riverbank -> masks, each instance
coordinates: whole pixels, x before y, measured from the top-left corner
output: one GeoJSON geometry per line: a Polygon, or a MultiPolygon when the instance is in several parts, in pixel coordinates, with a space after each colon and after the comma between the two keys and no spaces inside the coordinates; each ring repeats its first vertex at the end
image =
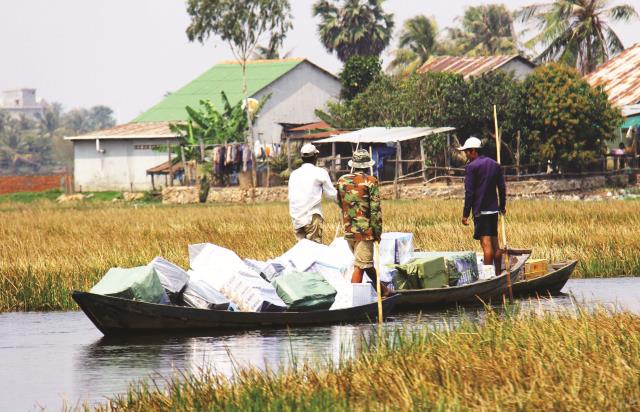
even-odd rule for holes
{"type": "Polygon", "coordinates": [[[332,410],[630,410],[640,408],[640,317],[626,313],[588,312],[579,310],[575,313],[535,315],[529,314],[498,315],[489,311],[482,323],[464,321],[458,325],[434,331],[405,327],[390,332],[381,340],[371,339],[358,342],[363,350],[352,360],[295,365],[272,371],[241,370],[231,379],[207,372],[184,375],[169,381],[166,389],[161,390],[146,384],[134,384],[127,393],[95,408],[100,411],[117,410],[258,410],[262,411],[289,410],[323,411],[332,410]]]}
{"type": "MultiPolygon", "coordinates": [[[[77,205],[59,205],[50,202],[18,203],[0,203],[0,257],[0,311],[66,310],[78,308],[69,296],[72,290],[89,290],[109,268],[116,266],[129,267],[145,264],[159,254],[184,267],[188,265],[187,245],[191,243],[212,242],[234,250],[241,256],[262,259],[280,255],[295,243],[286,203],[275,203],[248,205],[214,204],[179,206],[168,206],[156,204],[100,203],[77,205]]],[[[576,259],[580,261],[574,277],[606,277],[640,275],[640,239],[637,235],[640,224],[640,203],[635,201],[582,202],[578,201],[520,200],[509,205],[507,229],[510,246],[533,248],[534,256],[553,260],[576,259]]],[[[460,225],[461,202],[454,200],[383,201],[384,230],[414,233],[416,247],[428,250],[479,250],[477,242],[472,239],[472,228],[460,225]]],[[[333,237],[338,217],[338,208],[325,203],[325,225],[324,242],[329,243],[333,237]]]]}

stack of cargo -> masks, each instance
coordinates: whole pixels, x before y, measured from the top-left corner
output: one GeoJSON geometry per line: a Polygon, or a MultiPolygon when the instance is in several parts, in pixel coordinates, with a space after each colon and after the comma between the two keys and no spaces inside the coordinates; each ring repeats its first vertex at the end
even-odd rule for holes
{"type": "Polygon", "coordinates": [[[376,268],[379,268],[381,272],[381,281],[387,283],[393,282],[395,265],[408,263],[413,257],[413,235],[410,233],[392,232],[382,234],[379,246],[379,260],[376,264],[376,268]]]}
{"type": "Polygon", "coordinates": [[[435,258],[440,257],[444,258],[445,263],[449,280],[448,286],[460,286],[478,281],[479,275],[477,259],[475,252],[471,251],[463,251],[459,252],[413,252],[413,258],[435,258]]]}
{"type": "Polygon", "coordinates": [[[529,259],[525,264],[524,271],[524,275],[526,280],[534,279],[545,275],[548,271],[548,259],[529,259]]]}

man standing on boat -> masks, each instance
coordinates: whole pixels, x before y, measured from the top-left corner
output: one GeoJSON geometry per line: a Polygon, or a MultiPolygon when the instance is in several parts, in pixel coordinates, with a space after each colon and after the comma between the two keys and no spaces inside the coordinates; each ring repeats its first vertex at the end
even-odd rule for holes
{"type": "Polygon", "coordinates": [[[296,236],[299,240],[306,239],[322,244],[323,217],[321,207],[322,195],[336,202],[337,193],[326,170],[316,166],[319,152],[313,144],[307,142],[301,149],[302,165],[291,173],[288,185],[289,209],[296,236]]]}
{"type": "Polygon", "coordinates": [[[498,214],[506,214],[506,186],[501,167],[496,161],[479,153],[482,148],[481,141],[475,137],[469,137],[458,150],[463,151],[467,157],[468,163],[465,169],[465,197],[462,221],[463,225],[469,225],[469,216],[473,212],[474,228],[474,239],[479,240],[484,254],[484,264],[494,263],[496,277],[501,274],[501,268],[502,252],[499,247],[498,232],[498,214]]]}
{"type": "MultiPolygon", "coordinates": [[[[337,183],[338,193],[338,199],[342,212],[345,237],[351,250],[355,256],[354,269],[351,280],[352,283],[361,283],[365,272],[373,282],[374,288],[376,283],[377,275],[374,265],[374,242],[380,242],[382,231],[382,217],[378,182],[376,178],[365,173],[375,162],[372,160],[368,151],[361,149],[355,151],[349,165],[354,172],[341,176],[337,183]]],[[[381,285],[382,296],[388,296],[390,292],[385,286],[381,285]]]]}

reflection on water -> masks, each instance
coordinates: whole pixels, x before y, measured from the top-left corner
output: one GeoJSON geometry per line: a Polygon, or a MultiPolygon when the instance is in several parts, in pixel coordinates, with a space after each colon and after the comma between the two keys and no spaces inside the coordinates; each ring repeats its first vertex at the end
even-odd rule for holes
{"type": "MultiPolygon", "coordinates": [[[[2,370],[0,377],[0,410],[33,410],[45,405],[50,411],[59,409],[64,399],[71,404],[84,401],[99,402],[112,395],[125,392],[130,381],[144,379],[154,379],[160,383],[177,371],[197,371],[204,367],[230,376],[237,367],[275,368],[290,364],[292,354],[297,360],[324,361],[337,361],[351,356],[359,350],[360,336],[369,334],[373,330],[370,324],[346,325],[238,332],[206,337],[162,337],[104,338],[81,312],[55,312],[51,313],[13,313],[0,315],[0,363],[2,370]]],[[[573,293],[577,302],[590,306],[597,304],[640,313],[640,278],[571,280],[564,291],[573,293]]],[[[397,314],[387,323],[386,328],[395,328],[401,325],[418,328],[431,328],[446,323],[457,322],[463,316],[473,319],[483,317],[482,307],[469,309],[463,314],[456,310],[397,314]]],[[[538,311],[562,310],[575,303],[567,296],[523,302],[523,307],[538,311]]]]}

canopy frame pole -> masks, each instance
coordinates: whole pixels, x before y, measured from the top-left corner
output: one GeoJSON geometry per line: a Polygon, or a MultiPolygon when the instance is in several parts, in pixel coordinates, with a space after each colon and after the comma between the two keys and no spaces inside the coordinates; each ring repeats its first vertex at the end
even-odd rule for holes
{"type": "Polygon", "coordinates": [[[398,183],[399,176],[401,163],[400,164],[401,156],[401,146],[399,141],[396,141],[396,161],[395,165],[394,186],[394,196],[395,200],[400,198],[398,183]]]}
{"type": "Polygon", "coordinates": [[[423,181],[426,181],[427,179],[425,151],[424,148],[424,144],[425,138],[423,138],[419,140],[421,163],[422,175],[423,181]]]}
{"type": "Polygon", "coordinates": [[[331,170],[331,176],[333,181],[335,182],[336,180],[337,175],[336,170],[336,146],[335,142],[332,142],[331,147],[331,158],[332,156],[331,165],[332,165],[331,170]]]}

